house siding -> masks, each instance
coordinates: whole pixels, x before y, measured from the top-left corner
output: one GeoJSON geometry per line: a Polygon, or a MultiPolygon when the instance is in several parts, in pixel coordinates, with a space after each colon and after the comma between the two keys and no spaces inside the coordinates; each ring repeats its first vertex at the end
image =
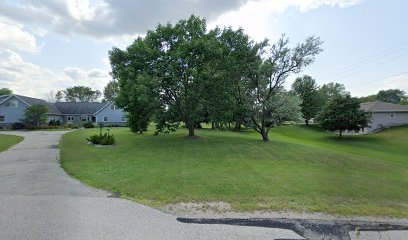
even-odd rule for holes
{"type": "Polygon", "coordinates": [[[367,129],[368,132],[372,132],[382,127],[388,127],[402,125],[408,124],[408,112],[373,112],[372,115],[371,119],[370,128],[367,129]],[[393,115],[395,116],[391,117],[391,113],[395,114],[393,115]]]}
{"type": "Polygon", "coordinates": [[[24,111],[27,107],[28,105],[16,97],[14,96],[9,99],[0,105],[0,115],[4,115],[5,117],[4,121],[0,122],[0,126],[8,126],[16,122],[20,122],[24,115],[24,111]],[[11,101],[12,100],[17,100],[18,102],[18,106],[19,107],[15,108],[9,106],[6,106],[7,103],[11,101]]]}
{"type": "Polygon", "coordinates": [[[126,125],[127,123],[127,121],[122,121],[122,117],[126,115],[123,109],[117,108],[114,110],[111,109],[111,106],[115,104],[111,103],[109,104],[101,110],[95,114],[96,119],[96,123],[101,123],[115,125],[126,125]],[[106,117],[108,118],[108,121],[104,121],[105,116],[106,117]]]}

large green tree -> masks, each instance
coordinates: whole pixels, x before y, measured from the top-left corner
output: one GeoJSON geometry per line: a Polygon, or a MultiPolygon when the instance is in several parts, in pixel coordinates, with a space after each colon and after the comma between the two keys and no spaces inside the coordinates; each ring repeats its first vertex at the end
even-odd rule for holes
{"type": "Polygon", "coordinates": [[[305,75],[305,76],[297,78],[292,85],[292,91],[302,99],[301,108],[302,114],[305,121],[306,125],[308,125],[310,119],[315,117],[322,107],[322,100],[321,96],[318,91],[318,87],[315,81],[311,76],[305,75]]]}
{"type": "Polygon", "coordinates": [[[7,88],[1,88],[0,91],[0,96],[3,95],[9,95],[13,93],[12,90],[11,90],[7,88]]]}
{"type": "Polygon", "coordinates": [[[47,119],[46,113],[48,112],[48,108],[44,105],[40,104],[33,104],[25,109],[24,111],[24,115],[22,121],[26,124],[34,126],[39,126],[43,123],[46,123],[47,119]]]}
{"type": "Polygon", "coordinates": [[[331,131],[339,131],[339,137],[342,137],[342,133],[347,130],[350,131],[355,131],[357,132],[368,126],[370,117],[368,113],[360,109],[360,102],[357,98],[353,98],[348,95],[344,96],[340,96],[333,99],[325,106],[323,110],[318,117],[321,124],[324,129],[331,131]]]}
{"type": "MultiPolygon", "coordinates": [[[[157,132],[165,132],[179,125],[181,121],[185,123],[189,131],[189,136],[193,137],[196,123],[202,121],[206,103],[204,94],[210,94],[206,82],[213,79],[209,70],[219,54],[219,43],[216,38],[215,34],[207,33],[205,20],[191,15],[189,19],[180,21],[174,25],[160,25],[153,31],[149,31],[145,38],[140,38],[124,51],[114,49],[110,52],[110,56],[114,77],[118,79],[120,90],[119,95],[127,95],[122,92],[139,85],[138,76],[142,75],[147,76],[156,83],[153,92],[158,93],[155,97],[156,105],[154,110],[157,132]],[[130,88],[124,89],[125,85],[130,88]]],[[[129,97],[118,97],[124,100],[121,106],[130,107],[133,100],[129,97]]]]}
{"type": "Polygon", "coordinates": [[[250,119],[251,119],[253,128],[261,135],[264,141],[269,141],[269,130],[276,125],[275,120],[277,111],[275,111],[274,101],[276,101],[276,97],[281,91],[286,79],[289,75],[299,73],[304,67],[313,63],[316,55],[322,51],[320,47],[322,43],[319,38],[313,37],[307,38],[305,42],[292,48],[289,47],[289,39],[283,35],[276,43],[270,46],[267,41],[260,44],[256,44],[254,48],[258,53],[258,60],[253,63],[249,70],[249,81],[248,90],[250,98],[250,104],[252,108],[250,119]]]}
{"type": "MultiPolygon", "coordinates": [[[[101,92],[97,90],[93,90],[89,87],[81,86],[74,86],[62,91],[64,95],[66,101],[71,102],[91,102],[95,101],[101,96],[101,92]]],[[[59,94],[58,91],[57,94],[59,94]]]]}

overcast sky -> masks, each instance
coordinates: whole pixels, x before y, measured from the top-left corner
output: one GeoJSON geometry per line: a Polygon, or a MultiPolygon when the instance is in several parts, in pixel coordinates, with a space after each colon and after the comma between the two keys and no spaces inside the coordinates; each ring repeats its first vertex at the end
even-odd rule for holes
{"type": "MultiPolygon", "coordinates": [[[[49,92],[76,85],[82,85],[101,90],[110,79],[109,70],[108,51],[114,46],[123,48],[129,45],[136,36],[154,28],[159,23],[173,22],[194,14],[207,18],[209,27],[224,26],[242,27],[256,42],[267,38],[274,42],[283,32],[289,37],[293,45],[312,35],[320,36],[324,43],[324,52],[316,58],[316,62],[301,73],[311,75],[320,84],[331,82],[343,83],[355,97],[377,93],[380,89],[399,88],[408,92],[408,1],[404,0],[225,0],[126,0],[35,0],[0,0],[0,88],[6,87],[12,89],[15,93],[44,99],[49,92]]],[[[288,87],[296,76],[288,78],[288,87]]]]}

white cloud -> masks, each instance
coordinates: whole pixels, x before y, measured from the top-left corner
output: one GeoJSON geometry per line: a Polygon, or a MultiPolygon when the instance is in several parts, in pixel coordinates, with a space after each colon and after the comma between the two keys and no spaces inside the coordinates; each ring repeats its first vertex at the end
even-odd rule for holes
{"type": "Polygon", "coordinates": [[[9,49],[25,51],[32,52],[39,52],[40,48],[37,43],[35,36],[34,36],[28,32],[23,30],[23,26],[22,25],[4,21],[0,21],[0,49],[9,49]]]}
{"type": "Polygon", "coordinates": [[[278,23],[275,17],[275,13],[281,13],[291,7],[296,8],[303,12],[315,9],[321,6],[342,7],[349,7],[360,3],[362,0],[260,0],[258,1],[250,1],[243,5],[238,10],[230,11],[221,15],[215,20],[211,22],[210,26],[214,27],[215,25],[222,26],[231,26],[235,28],[242,27],[246,32],[250,36],[256,40],[260,41],[266,38],[270,38],[280,36],[280,33],[274,31],[278,23]]]}
{"type": "Polygon", "coordinates": [[[43,98],[51,91],[54,91],[78,85],[87,86],[101,91],[110,79],[110,77],[107,69],[94,69],[86,70],[76,67],[68,67],[61,71],[56,71],[36,65],[26,61],[18,54],[10,50],[0,50],[0,86],[10,88],[16,93],[34,97],[43,98]]]}

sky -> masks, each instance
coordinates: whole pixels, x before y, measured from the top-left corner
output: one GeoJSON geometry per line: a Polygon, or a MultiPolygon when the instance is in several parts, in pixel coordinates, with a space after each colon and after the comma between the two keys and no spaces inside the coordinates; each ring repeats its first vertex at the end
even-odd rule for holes
{"type": "Polygon", "coordinates": [[[285,84],[288,88],[296,77],[307,74],[313,77],[319,85],[331,82],[342,83],[353,96],[362,96],[374,94],[380,90],[398,88],[408,92],[408,1],[403,0],[222,0],[89,0],[0,0],[0,88],[10,88],[17,94],[46,99],[50,95],[59,90],[78,85],[87,86],[102,91],[104,87],[111,79],[108,52],[113,47],[126,48],[136,37],[144,34],[159,23],[174,23],[193,14],[206,18],[209,28],[231,26],[235,29],[241,27],[255,41],[261,41],[266,38],[274,43],[283,33],[289,38],[292,46],[302,42],[309,36],[314,35],[320,37],[324,42],[323,46],[324,51],[316,57],[316,61],[299,74],[290,76],[285,84]]]}

